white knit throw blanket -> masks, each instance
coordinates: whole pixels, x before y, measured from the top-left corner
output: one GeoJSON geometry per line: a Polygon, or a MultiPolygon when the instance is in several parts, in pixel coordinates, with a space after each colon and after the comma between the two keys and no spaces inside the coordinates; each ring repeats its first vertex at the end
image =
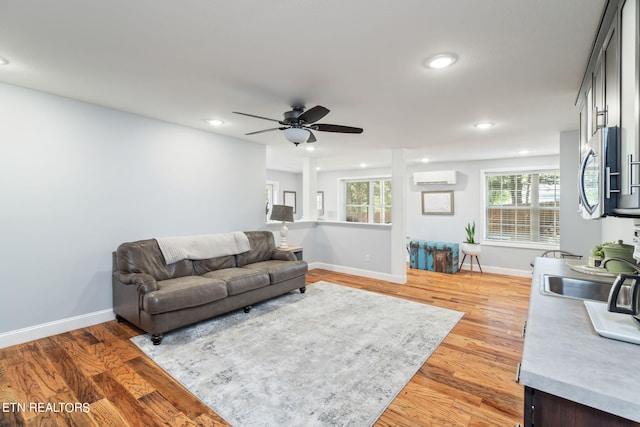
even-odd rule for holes
{"type": "Polygon", "coordinates": [[[171,264],[185,259],[200,260],[222,256],[239,254],[250,250],[250,244],[246,235],[242,232],[229,232],[231,233],[206,234],[187,236],[180,236],[156,238],[161,251],[165,259],[166,264],[171,264]]]}

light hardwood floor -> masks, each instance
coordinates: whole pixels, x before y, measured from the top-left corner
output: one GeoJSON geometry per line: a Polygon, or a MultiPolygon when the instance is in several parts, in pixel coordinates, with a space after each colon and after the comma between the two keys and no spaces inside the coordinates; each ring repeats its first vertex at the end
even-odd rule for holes
{"type": "MultiPolygon", "coordinates": [[[[321,270],[312,270],[307,277],[308,285],[322,280],[465,312],[462,319],[377,421],[376,426],[512,426],[523,421],[523,387],[515,382],[516,367],[521,358],[523,341],[521,333],[527,314],[531,279],[465,271],[451,275],[408,269],[408,284],[402,285],[321,270]]],[[[189,425],[219,426],[227,425],[221,418],[169,377],[133,345],[128,339],[142,332],[127,324],[112,321],[0,350],[0,426],[26,425],[31,426],[122,426],[189,425]],[[79,402],[88,404],[83,411],[29,411],[29,403],[79,402]],[[26,411],[8,409],[12,402],[27,403],[26,411]]]]}

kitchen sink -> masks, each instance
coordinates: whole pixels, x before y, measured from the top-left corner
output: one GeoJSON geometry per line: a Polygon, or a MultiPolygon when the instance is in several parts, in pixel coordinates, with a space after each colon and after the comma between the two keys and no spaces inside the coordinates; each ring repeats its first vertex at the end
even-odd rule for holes
{"type": "MultiPolygon", "coordinates": [[[[544,274],[540,290],[541,294],[560,296],[579,299],[584,299],[607,302],[612,283],[604,282],[593,280],[573,278],[568,277],[544,274]]],[[[623,285],[618,298],[618,303],[622,305],[628,305],[630,302],[630,285],[623,285]]]]}

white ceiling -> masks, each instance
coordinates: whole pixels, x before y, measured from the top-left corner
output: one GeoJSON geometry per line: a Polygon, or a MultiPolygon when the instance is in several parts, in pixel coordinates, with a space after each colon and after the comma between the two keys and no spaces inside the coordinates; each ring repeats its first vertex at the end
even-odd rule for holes
{"type": "Polygon", "coordinates": [[[267,145],[267,167],[299,172],[304,156],[314,156],[322,170],[357,168],[362,161],[373,167],[390,166],[391,148],[406,148],[413,162],[425,157],[437,161],[514,157],[524,149],[535,155],[558,153],[559,132],[577,128],[577,112],[574,103],[605,0],[233,0],[119,0],[97,1],[75,0],[0,0],[0,55],[12,62],[0,68],[0,81],[31,88],[267,145]],[[323,105],[332,111],[319,122],[364,127],[361,136],[318,132],[313,154],[286,141],[280,130],[247,137],[244,133],[274,127],[276,123],[232,114],[235,110],[278,119],[294,100],[302,99],[308,107],[323,105]],[[426,57],[445,51],[457,53],[459,60],[452,68],[430,71],[421,65],[426,57]],[[472,126],[479,121],[495,121],[495,128],[481,132],[472,126]],[[203,120],[221,118],[226,124],[214,129],[203,120]]]}

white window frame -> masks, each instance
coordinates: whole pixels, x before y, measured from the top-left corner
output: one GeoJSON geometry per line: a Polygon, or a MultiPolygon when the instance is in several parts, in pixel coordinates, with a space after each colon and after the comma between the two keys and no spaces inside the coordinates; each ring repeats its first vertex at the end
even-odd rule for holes
{"type": "Polygon", "coordinates": [[[537,173],[554,172],[560,172],[560,165],[548,165],[546,166],[523,167],[505,168],[483,169],[480,172],[481,193],[480,197],[481,209],[481,244],[489,246],[520,248],[546,250],[560,249],[560,243],[556,244],[536,242],[521,242],[505,241],[487,240],[487,229],[486,225],[487,219],[487,184],[486,179],[488,174],[512,174],[516,175],[537,173]]]}
{"type": "Polygon", "coordinates": [[[278,204],[279,185],[279,181],[266,180],[265,191],[268,191],[270,194],[270,201],[269,210],[266,214],[267,221],[270,221],[270,217],[273,205],[278,204]]]}
{"type": "MultiPolygon", "coordinates": [[[[389,181],[390,187],[392,183],[392,175],[384,175],[380,176],[376,175],[377,176],[350,177],[340,178],[338,179],[339,209],[339,220],[342,221],[347,222],[346,213],[346,182],[360,182],[389,181]]],[[[371,203],[374,199],[373,194],[373,186],[370,184],[369,193],[369,200],[371,201],[369,205],[368,220],[367,222],[348,222],[351,224],[361,224],[384,225],[390,225],[391,223],[387,224],[383,223],[377,223],[373,222],[375,215],[375,206],[371,203]]],[[[392,204],[390,208],[393,204],[393,193],[392,196],[392,204]]]]}

